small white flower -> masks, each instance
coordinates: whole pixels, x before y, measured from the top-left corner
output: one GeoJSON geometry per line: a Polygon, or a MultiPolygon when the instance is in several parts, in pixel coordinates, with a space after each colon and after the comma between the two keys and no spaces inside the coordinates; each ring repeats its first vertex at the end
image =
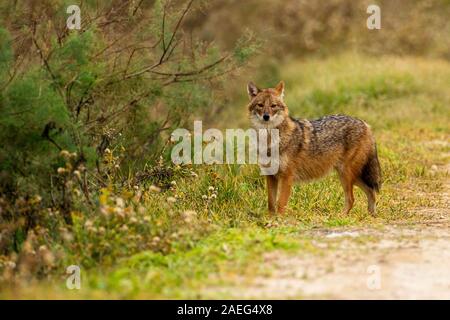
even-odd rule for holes
{"type": "Polygon", "coordinates": [[[177,185],[176,181],[172,181],[169,183],[173,186],[176,186],[177,185]]]}
{"type": "Polygon", "coordinates": [[[130,223],[134,223],[133,224],[138,222],[138,221],[135,217],[131,217],[130,219],[130,223]]]}
{"type": "Polygon", "coordinates": [[[119,208],[123,208],[125,205],[125,203],[123,199],[119,197],[117,198],[116,199],[116,204],[119,208]]]}
{"type": "Polygon", "coordinates": [[[72,173],[79,179],[81,179],[81,175],[79,170],[76,170],[72,173]]]}
{"type": "Polygon", "coordinates": [[[213,186],[209,186],[208,189],[208,191],[212,191],[210,192],[214,191],[214,187],[213,186]]]}
{"type": "Polygon", "coordinates": [[[69,151],[65,150],[63,150],[60,152],[60,156],[68,158],[70,155],[69,151]]]}
{"type": "Polygon", "coordinates": [[[202,199],[205,200],[209,199],[208,198],[208,196],[206,195],[202,195],[202,199]]]}

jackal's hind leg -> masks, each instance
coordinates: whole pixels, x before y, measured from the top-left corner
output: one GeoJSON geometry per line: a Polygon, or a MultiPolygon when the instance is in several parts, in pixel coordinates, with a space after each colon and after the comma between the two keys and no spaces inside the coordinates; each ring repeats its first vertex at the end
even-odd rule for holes
{"type": "Polygon", "coordinates": [[[340,181],[344,191],[345,203],[344,208],[342,212],[346,216],[352,208],[354,203],[354,199],[353,188],[354,180],[352,174],[347,173],[338,171],[340,181]]]}
{"type": "Polygon", "coordinates": [[[376,211],[376,204],[375,191],[364,183],[361,179],[359,179],[356,181],[356,185],[363,190],[367,197],[368,203],[368,210],[370,214],[375,215],[376,211]]]}

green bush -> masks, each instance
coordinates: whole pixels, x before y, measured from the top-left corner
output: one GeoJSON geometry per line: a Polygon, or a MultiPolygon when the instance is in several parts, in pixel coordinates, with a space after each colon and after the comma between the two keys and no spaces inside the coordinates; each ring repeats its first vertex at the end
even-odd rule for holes
{"type": "Polygon", "coordinates": [[[81,8],[82,30],[68,30],[65,25],[67,2],[61,0],[36,3],[13,3],[1,5],[0,22],[0,128],[0,226],[10,226],[7,241],[0,241],[0,252],[19,251],[30,231],[40,227],[49,227],[46,210],[50,210],[55,221],[50,236],[58,238],[58,227],[74,224],[74,212],[96,212],[99,204],[98,198],[100,190],[107,187],[137,184],[135,177],[145,175],[161,156],[167,157],[167,140],[172,129],[187,125],[195,113],[208,113],[212,104],[214,92],[221,88],[223,79],[244,65],[259,47],[247,30],[234,48],[228,52],[185,33],[182,26],[187,16],[198,9],[193,1],[176,2],[164,1],[129,3],[108,2],[99,7],[93,2],[85,2],[81,8]],[[120,150],[122,156],[115,162],[111,160],[111,150],[120,150]]]}

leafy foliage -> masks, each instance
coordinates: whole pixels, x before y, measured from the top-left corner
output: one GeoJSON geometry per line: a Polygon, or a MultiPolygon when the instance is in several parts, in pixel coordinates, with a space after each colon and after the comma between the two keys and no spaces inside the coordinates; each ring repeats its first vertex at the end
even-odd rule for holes
{"type": "MultiPolygon", "coordinates": [[[[0,195],[2,203],[0,225],[12,225],[11,240],[0,246],[2,252],[17,251],[31,230],[47,226],[47,220],[37,213],[48,208],[60,225],[73,224],[75,211],[89,212],[97,207],[97,197],[104,188],[128,183],[130,177],[155,164],[167,151],[168,132],[175,127],[187,124],[193,114],[210,110],[213,92],[221,87],[222,80],[245,64],[258,47],[253,38],[238,42],[241,54],[233,54],[185,33],[183,29],[186,16],[198,9],[193,1],[176,2],[158,0],[153,3],[112,1],[99,4],[87,0],[81,8],[82,30],[68,30],[65,25],[67,1],[42,1],[38,2],[2,4],[0,36],[0,167],[0,195]],[[114,167],[108,166],[111,150],[121,150],[123,157],[114,167]]],[[[57,232],[50,237],[58,237],[57,232]]]]}

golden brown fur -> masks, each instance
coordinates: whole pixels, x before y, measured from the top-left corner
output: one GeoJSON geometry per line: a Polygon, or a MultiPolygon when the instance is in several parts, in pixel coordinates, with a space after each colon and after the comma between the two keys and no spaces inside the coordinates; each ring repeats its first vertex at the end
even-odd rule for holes
{"type": "Polygon", "coordinates": [[[280,154],[280,169],[276,175],[267,176],[268,200],[269,211],[273,212],[277,211],[281,213],[285,211],[290,195],[293,183],[297,181],[307,181],[323,177],[334,168],[337,172],[345,195],[344,213],[348,213],[354,204],[353,186],[357,185],[365,192],[368,200],[368,211],[375,214],[375,191],[379,190],[381,182],[381,172],[377,156],[375,141],[368,125],[361,120],[343,115],[334,115],[315,120],[297,119],[291,118],[283,99],[284,93],[284,83],[280,82],[274,89],[258,89],[252,82],[248,86],[248,92],[251,100],[248,106],[250,119],[255,128],[275,128],[279,130],[280,142],[279,146],[280,154]]]}

